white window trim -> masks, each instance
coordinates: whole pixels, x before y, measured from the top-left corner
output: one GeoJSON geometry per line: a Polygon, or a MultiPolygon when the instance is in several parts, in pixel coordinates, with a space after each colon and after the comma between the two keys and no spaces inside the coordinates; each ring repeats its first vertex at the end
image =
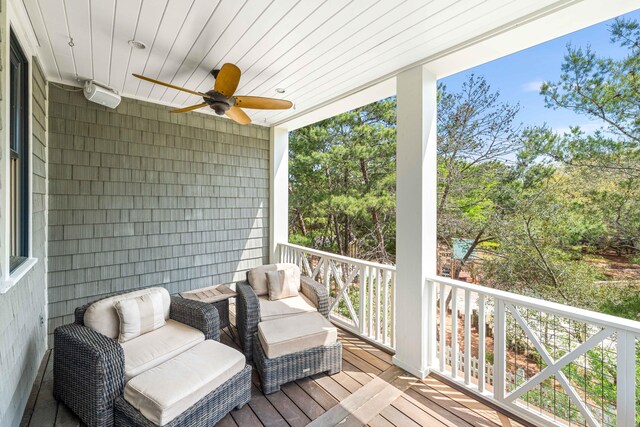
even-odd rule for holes
{"type": "MultiPolygon", "coordinates": [[[[4,41],[4,58],[9,58],[10,48],[10,32],[13,31],[28,61],[28,147],[27,154],[29,163],[28,186],[28,237],[29,247],[28,258],[24,261],[11,273],[10,268],[10,254],[9,250],[10,222],[7,212],[10,201],[9,185],[2,185],[0,189],[0,217],[3,233],[0,233],[0,270],[2,274],[0,281],[0,294],[4,294],[17,284],[37,264],[38,259],[33,257],[33,164],[32,93],[34,49],[34,38],[31,32],[30,26],[26,26],[24,7],[20,4],[16,5],[10,0],[7,4],[7,20],[9,25],[5,25],[2,37],[4,41]]],[[[4,129],[4,140],[1,148],[0,173],[2,183],[8,183],[10,176],[9,163],[10,159],[9,144],[10,135],[8,129],[4,129]]],[[[3,123],[9,123],[8,117],[10,99],[8,95],[10,83],[9,69],[6,68],[4,78],[1,83],[5,90],[1,91],[6,94],[0,108],[3,123]]]]}
{"type": "Polygon", "coordinates": [[[38,258],[29,257],[18,266],[10,275],[8,280],[4,281],[0,290],[0,294],[6,293],[10,289],[19,282],[22,277],[26,275],[35,265],[38,261],[38,258]]]}

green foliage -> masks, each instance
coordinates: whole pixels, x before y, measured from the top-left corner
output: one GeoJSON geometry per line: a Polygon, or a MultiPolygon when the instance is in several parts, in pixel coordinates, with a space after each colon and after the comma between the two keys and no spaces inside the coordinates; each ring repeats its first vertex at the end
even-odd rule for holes
{"type": "Polygon", "coordinates": [[[606,279],[583,259],[583,254],[614,249],[620,255],[637,253],[640,247],[640,98],[638,74],[640,70],[640,31],[637,22],[618,19],[611,28],[611,41],[628,48],[628,55],[616,60],[598,55],[589,48],[568,46],[559,82],[545,82],[541,91],[549,108],[564,108],[603,121],[604,127],[591,135],[576,127],[561,136],[545,126],[526,128],[522,135],[522,147],[518,154],[518,172],[516,179],[523,185],[514,193],[512,214],[503,217],[498,247],[483,267],[484,277],[491,285],[565,303],[611,312],[631,318],[638,318],[637,288],[621,287],[606,293],[594,282],[606,279]]]}
{"type": "MultiPolygon", "coordinates": [[[[604,127],[591,135],[576,127],[562,136],[545,126],[523,126],[516,121],[520,106],[505,104],[482,76],[471,76],[455,94],[441,83],[438,93],[438,247],[451,248],[454,237],[473,240],[473,249],[481,253],[479,260],[465,260],[463,268],[475,270],[483,284],[559,302],[610,312],[630,318],[638,317],[637,288],[621,286],[607,293],[599,282],[607,279],[586,255],[612,251],[636,260],[640,244],[640,79],[640,29],[636,22],[619,20],[611,28],[612,42],[628,48],[628,55],[618,60],[598,55],[589,48],[568,46],[559,82],[545,82],[541,91],[549,108],[565,108],[603,121],[604,127]]],[[[396,102],[392,97],[293,132],[290,137],[290,241],[345,255],[384,262],[395,261],[395,204],[396,102]]]]}
{"type": "Polygon", "coordinates": [[[520,128],[515,121],[520,106],[501,103],[499,92],[493,90],[483,77],[472,75],[463,83],[460,93],[451,93],[444,84],[439,85],[438,109],[438,239],[441,244],[451,247],[453,238],[464,236],[479,243],[493,239],[493,225],[499,217],[505,213],[511,193],[512,169],[503,160],[520,149],[520,128]]]}
{"type": "MultiPolygon", "coordinates": [[[[590,134],[576,126],[561,135],[546,126],[526,126],[517,123],[519,106],[504,103],[483,77],[471,75],[458,92],[451,92],[444,84],[438,86],[438,248],[451,248],[454,237],[473,240],[472,250],[481,253],[477,260],[465,259],[462,267],[477,274],[484,285],[632,319],[640,320],[640,282],[610,283],[593,261],[599,253],[613,254],[640,265],[640,26],[636,21],[618,20],[610,28],[611,41],[627,49],[627,55],[617,60],[598,54],[588,47],[568,46],[558,82],[545,82],[540,91],[550,109],[567,109],[602,122],[602,128],[590,134]]],[[[396,104],[392,97],[293,132],[290,137],[290,242],[364,259],[393,263],[395,258],[396,104]]],[[[574,387],[588,396],[589,403],[612,413],[616,403],[616,360],[611,341],[604,342],[562,369],[574,387]]],[[[556,360],[587,338],[586,332],[567,320],[535,312],[525,315],[541,331],[553,330],[553,346],[546,337],[539,337],[556,360]]],[[[551,378],[523,396],[527,401],[566,420],[581,422],[581,413],[551,378]]],[[[527,357],[527,362],[544,367],[540,354],[528,344],[523,344],[516,328],[507,328],[507,349],[527,357]]],[[[358,284],[347,289],[349,299],[357,313],[360,301],[358,284]]],[[[351,318],[345,299],[336,304],[337,313],[351,318]]],[[[330,284],[331,296],[337,296],[336,283],[330,284]]],[[[527,380],[516,372],[516,383],[527,380]]],[[[493,364],[494,354],[487,353],[487,361],[493,364]]],[[[640,384],[640,363],[636,375],[640,384]]]]}
{"type": "Polygon", "coordinates": [[[620,178],[638,178],[640,173],[640,33],[637,22],[618,18],[610,28],[611,42],[627,48],[629,53],[621,59],[614,59],[596,54],[589,48],[568,46],[564,60],[560,82],[545,82],[541,89],[547,106],[554,109],[564,108],[600,121],[605,125],[592,135],[588,135],[576,127],[563,136],[550,135],[547,130],[543,143],[551,156],[569,164],[613,170],[620,178]]]}
{"type": "Polygon", "coordinates": [[[309,242],[310,246],[367,259],[376,259],[385,262],[393,262],[395,253],[395,154],[396,150],[395,129],[395,98],[389,98],[331,118],[314,125],[294,131],[290,136],[290,229],[294,239],[309,242]]]}
{"type": "Polygon", "coordinates": [[[601,304],[598,304],[598,311],[608,314],[640,321],[640,294],[637,285],[602,285],[598,287],[598,300],[601,304]]]}
{"type": "Polygon", "coordinates": [[[549,108],[565,108],[604,121],[607,126],[606,130],[613,135],[612,139],[589,138],[574,141],[573,154],[580,154],[589,157],[594,155],[620,151],[622,149],[637,148],[640,141],[640,33],[637,22],[623,19],[619,19],[610,27],[611,41],[629,49],[627,56],[619,60],[597,55],[589,46],[585,48],[569,46],[563,62],[560,81],[555,83],[545,82],[540,90],[549,108]]]}

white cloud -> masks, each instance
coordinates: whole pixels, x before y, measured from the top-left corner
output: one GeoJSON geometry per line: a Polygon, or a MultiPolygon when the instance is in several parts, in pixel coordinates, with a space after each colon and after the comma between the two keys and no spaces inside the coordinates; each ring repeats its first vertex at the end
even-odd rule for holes
{"type": "Polygon", "coordinates": [[[539,92],[541,87],[543,83],[543,81],[537,80],[535,81],[531,81],[526,83],[522,85],[522,90],[526,92],[539,92]]]}

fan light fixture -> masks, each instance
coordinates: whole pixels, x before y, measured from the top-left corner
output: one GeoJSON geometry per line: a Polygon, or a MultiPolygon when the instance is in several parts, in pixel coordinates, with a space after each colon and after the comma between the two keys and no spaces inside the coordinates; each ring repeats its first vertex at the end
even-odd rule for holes
{"type": "MultiPolygon", "coordinates": [[[[206,92],[195,91],[157,80],[137,74],[133,74],[134,77],[156,84],[202,97],[202,103],[171,111],[175,113],[182,113],[208,107],[220,115],[225,115],[239,124],[246,125],[252,121],[242,108],[264,110],[282,110],[290,108],[294,105],[290,101],[281,99],[252,96],[236,96],[234,93],[240,81],[241,71],[235,64],[225,63],[220,69],[216,69],[211,72],[215,79],[214,87],[206,92]]],[[[277,93],[284,93],[284,88],[278,88],[277,93]]]]}

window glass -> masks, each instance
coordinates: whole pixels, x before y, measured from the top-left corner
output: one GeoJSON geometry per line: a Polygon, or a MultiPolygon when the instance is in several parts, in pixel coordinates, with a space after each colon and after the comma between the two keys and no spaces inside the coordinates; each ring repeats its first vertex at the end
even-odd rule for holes
{"type": "Polygon", "coordinates": [[[11,32],[10,55],[10,86],[9,91],[10,105],[9,130],[10,136],[9,140],[10,148],[10,181],[9,185],[10,197],[9,215],[10,221],[10,272],[16,269],[28,256],[29,251],[28,244],[28,226],[29,222],[28,203],[28,172],[29,168],[28,159],[28,62],[14,34],[11,32]]]}

